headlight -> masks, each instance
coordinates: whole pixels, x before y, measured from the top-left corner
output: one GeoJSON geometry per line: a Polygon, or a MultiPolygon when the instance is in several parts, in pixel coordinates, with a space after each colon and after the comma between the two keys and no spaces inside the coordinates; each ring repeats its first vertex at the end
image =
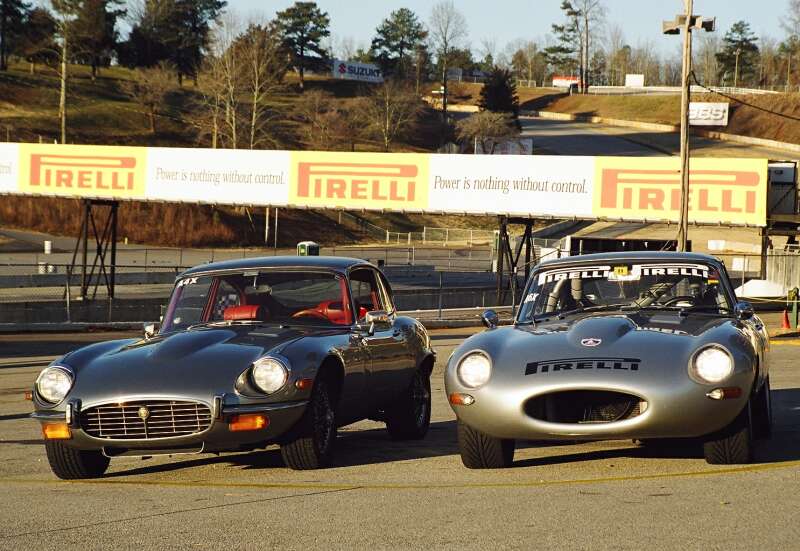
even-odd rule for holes
{"type": "Polygon", "coordinates": [[[61,402],[66,396],[70,390],[73,384],[73,376],[65,369],[58,366],[48,367],[41,371],[35,383],[37,394],[44,400],[50,403],[55,404],[61,402]]]}
{"type": "Polygon", "coordinates": [[[721,347],[713,345],[701,350],[694,355],[692,367],[695,375],[703,381],[710,383],[717,383],[721,382],[730,376],[733,371],[733,361],[729,353],[721,347]]]}
{"type": "Polygon", "coordinates": [[[267,394],[275,392],[284,386],[288,378],[288,368],[280,361],[271,357],[261,358],[255,362],[252,371],[252,376],[253,382],[258,389],[267,394]]]}
{"type": "Polygon", "coordinates": [[[459,379],[463,385],[469,388],[477,388],[485,384],[489,380],[491,373],[491,362],[488,356],[482,352],[472,352],[462,358],[457,367],[457,374],[459,379]]]}

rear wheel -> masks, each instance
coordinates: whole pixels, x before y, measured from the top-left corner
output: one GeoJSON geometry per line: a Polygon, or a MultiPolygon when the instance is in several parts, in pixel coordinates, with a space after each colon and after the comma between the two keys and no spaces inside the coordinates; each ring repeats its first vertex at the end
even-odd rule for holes
{"type": "Polygon", "coordinates": [[[289,440],[281,445],[281,455],[286,465],[290,468],[296,470],[308,470],[326,467],[330,464],[336,435],[336,428],[334,407],[329,385],[324,379],[315,381],[311,398],[302,417],[289,440]]]}
{"type": "Polygon", "coordinates": [[[753,402],[753,434],[755,439],[766,439],[771,437],[772,431],[772,418],[771,395],[769,377],[767,377],[758,393],[755,396],[753,402]]]}
{"type": "Polygon", "coordinates": [[[99,451],[83,451],[68,446],[58,441],[46,440],[45,445],[48,461],[53,472],[57,477],[67,480],[96,478],[102,476],[109,466],[110,460],[99,451]]]}
{"type": "Polygon", "coordinates": [[[500,439],[489,436],[469,426],[458,420],[457,433],[459,450],[463,464],[469,469],[490,469],[505,468],[512,465],[516,442],[512,439],[500,439]]]}
{"type": "Polygon", "coordinates": [[[395,402],[385,410],[385,422],[390,435],[394,440],[420,439],[424,438],[429,428],[431,412],[431,400],[430,377],[421,370],[417,370],[409,386],[395,402]]]}
{"type": "Polygon", "coordinates": [[[706,461],[711,464],[742,464],[751,462],[753,450],[751,404],[749,401],[743,410],[730,425],[704,442],[703,449],[706,461]]]}

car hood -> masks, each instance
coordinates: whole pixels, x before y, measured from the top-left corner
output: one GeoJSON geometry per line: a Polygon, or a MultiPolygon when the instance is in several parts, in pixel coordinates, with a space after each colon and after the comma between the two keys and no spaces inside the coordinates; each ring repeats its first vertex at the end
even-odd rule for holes
{"type": "Polygon", "coordinates": [[[78,350],[64,357],[62,361],[76,372],[74,386],[69,397],[81,399],[85,405],[110,401],[118,398],[138,396],[146,397],[175,396],[208,400],[214,395],[233,391],[235,380],[256,359],[269,351],[279,352],[284,346],[309,334],[301,329],[263,326],[207,328],[157,336],[148,340],[127,340],[102,343],[78,350]]]}
{"type": "MultiPolygon", "coordinates": [[[[683,373],[691,354],[700,346],[713,342],[725,345],[729,350],[740,349],[747,341],[732,319],[699,315],[680,316],[676,314],[648,313],[610,315],[606,314],[581,316],[529,326],[503,327],[483,332],[468,339],[455,352],[452,359],[457,360],[471,350],[480,349],[491,355],[495,373],[506,371],[519,375],[532,370],[531,364],[560,360],[576,360],[586,359],[616,361],[621,360],[638,360],[637,370],[643,365],[665,367],[678,366],[683,373]]],[[[621,368],[632,366],[630,361],[621,368]]]]}

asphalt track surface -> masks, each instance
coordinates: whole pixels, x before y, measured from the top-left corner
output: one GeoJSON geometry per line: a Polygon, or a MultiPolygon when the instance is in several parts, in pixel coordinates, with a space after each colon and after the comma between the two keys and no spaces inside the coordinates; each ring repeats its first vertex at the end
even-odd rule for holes
{"type": "Polygon", "coordinates": [[[796,548],[800,532],[798,524],[800,457],[800,375],[797,364],[800,339],[773,340],[771,369],[776,422],[774,438],[759,444],[756,464],[740,466],[709,466],[694,445],[686,444],[653,449],[638,447],[627,441],[519,445],[513,468],[500,471],[469,471],[461,465],[456,446],[454,419],[442,390],[442,368],[453,347],[474,329],[433,331],[439,358],[433,377],[433,419],[428,438],[417,442],[393,443],[379,423],[363,422],[341,430],[333,469],[294,473],[283,466],[277,449],[254,453],[165,457],[146,460],[129,458],[113,460],[107,477],[90,482],[62,482],[50,474],[37,424],[27,418],[31,403],[21,400],[41,365],[67,349],[114,335],[0,336],[0,549],[140,549],[373,548],[418,549],[447,548],[700,549],[796,548]]]}
{"type": "MultiPolygon", "coordinates": [[[[522,136],[534,138],[534,148],[543,148],[549,152],[562,155],[634,156],[638,157],[649,156],[679,155],[679,137],[677,133],[662,132],[571,121],[559,121],[527,117],[520,117],[522,128],[522,136]]],[[[799,156],[794,153],[768,148],[691,136],[692,156],[735,157],[756,157],[777,160],[795,159],[799,156]]]]}

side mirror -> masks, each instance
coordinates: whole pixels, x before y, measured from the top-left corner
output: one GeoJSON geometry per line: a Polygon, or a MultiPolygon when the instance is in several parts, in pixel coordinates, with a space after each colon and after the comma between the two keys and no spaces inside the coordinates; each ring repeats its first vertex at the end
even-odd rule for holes
{"type": "Polygon", "coordinates": [[[741,301],[736,304],[734,308],[734,313],[737,319],[742,320],[746,320],[751,319],[754,315],[754,311],[753,307],[751,303],[745,301],[741,301]]]}
{"type": "Polygon", "coordinates": [[[160,328],[160,323],[146,323],[143,327],[143,333],[146,340],[151,338],[155,336],[159,332],[160,328]]]}
{"type": "Polygon", "coordinates": [[[487,328],[492,329],[496,328],[499,323],[499,318],[497,313],[493,310],[487,310],[481,315],[481,319],[483,323],[487,328]]]}
{"type": "Polygon", "coordinates": [[[372,311],[367,313],[365,317],[365,323],[369,328],[368,332],[370,336],[375,333],[376,327],[384,329],[391,326],[391,320],[388,312],[380,310],[381,311],[372,311]]]}

